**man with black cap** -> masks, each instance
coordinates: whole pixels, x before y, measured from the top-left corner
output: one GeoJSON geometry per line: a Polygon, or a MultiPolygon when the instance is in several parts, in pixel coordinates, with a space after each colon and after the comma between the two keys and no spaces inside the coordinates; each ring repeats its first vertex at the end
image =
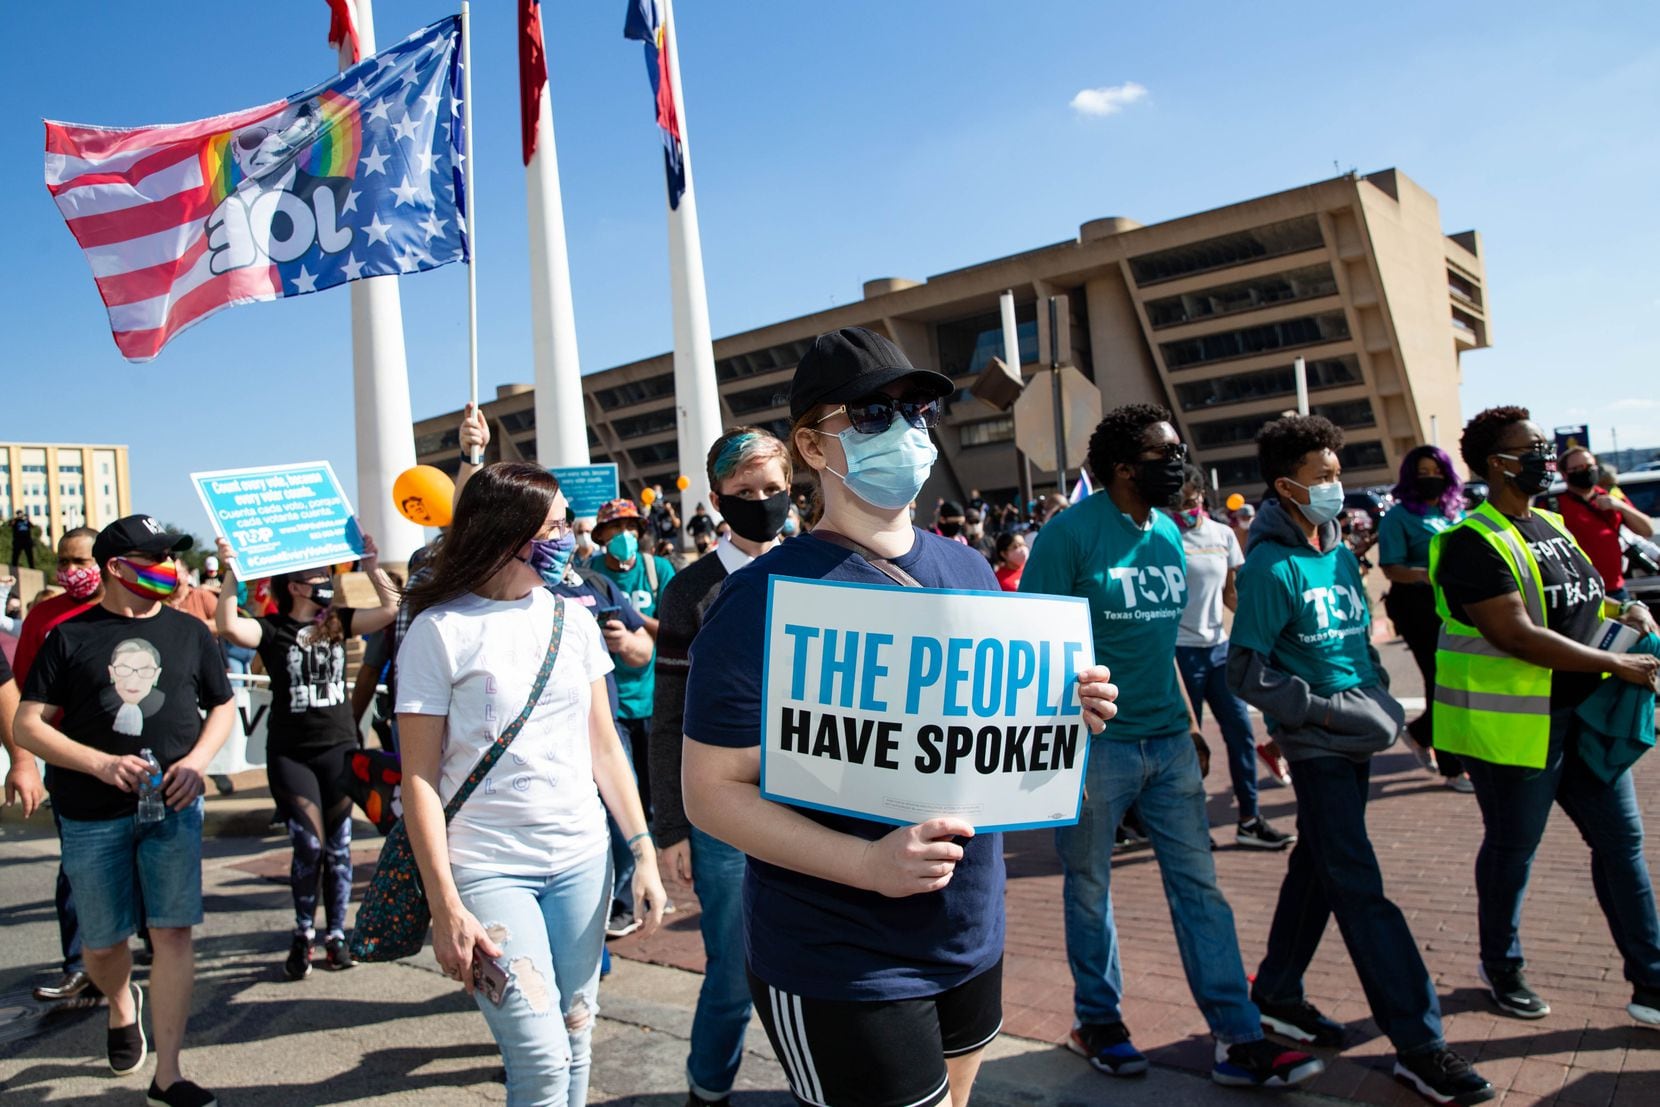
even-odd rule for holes
{"type": "MultiPolygon", "coordinates": [[[[763,659],[767,650],[767,594],[772,576],[995,593],[1000,588],[986,560],[971,548],[914,527],[908,511],[937,457],[930,433],[953,382],[941,374],[915,368],[893,342],[860,327],[820,335],[800,362],[790,393],[795,471],[817,482],[824,514],[812,531],[770,550],[728,576],[691,647],[685,699],[682,777],[685,812],[695,827],[745,853],[744,929],[751,996],[800,1103],[966,1104],[980,1059],[1001,1025],[1004,870],[999,836],[950,816],[899,828],[856,817],[799,808],[765,799],[759,791],[763,659]]],[[[1093,730],[1113,712],[1106,670],[1094,667],[1080,674],[1080,700],[1093,730]]]]}
{"type": "Polygon", "coordinates": [[[120,518],[100,532],[91,551],[105,583],[101,603],[58,626],[46,640],[28,675],[16,721],[16,743],[54,766],[50,793],[62,823],[63,866],[75,889],[86,970],[109,1001],[108,1062],[118,1076],[140,1070],[149,1050],[142,1019],[143,994],[132,980],[128,938],[147,920],[155,949],[149,988],[158,1063],[148,1101],[175,1107],[205,1107],[215,1102],[212,1094],[180,1076],[179,1059],[194,979],[192,927],[202,921],[201,854],[203,776],[232,727],[232,694],[215,638],[202,622],[165,604],[179,581],[174,556],[191,545],[191,537],[168,532],[147,515],[120,518]],[[138,798],[158,788],[160,811],[138,798]],[[140,888],[145,919],[137,918],[140,888]]]}

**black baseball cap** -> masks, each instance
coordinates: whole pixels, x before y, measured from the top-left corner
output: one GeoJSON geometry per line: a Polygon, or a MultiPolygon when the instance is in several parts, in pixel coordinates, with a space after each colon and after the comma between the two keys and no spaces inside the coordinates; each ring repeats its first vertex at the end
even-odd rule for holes
{"type": "Polygon", "coordinates": [[[159,559],[188,550],[194,543],[193,536],[166,531],[158,522],[148,515],[130,515],[117,520],[101,530],[94,542],[92,553],[94,561],[102,565],[111,558],[133,553],[140,553],[159,559]]]}
{"type": "Polygon", "coordinates": [[[934,371],[916,368],[898,346],[888,339],[866,328],[850,327],[819,335],[799,363],[790,390],[791,420],[798,419],[816,405],[846,403],[875,393],[896,380],[911,379],[940,398],[951,394],[956,388],[949,377],[934,371]]]}

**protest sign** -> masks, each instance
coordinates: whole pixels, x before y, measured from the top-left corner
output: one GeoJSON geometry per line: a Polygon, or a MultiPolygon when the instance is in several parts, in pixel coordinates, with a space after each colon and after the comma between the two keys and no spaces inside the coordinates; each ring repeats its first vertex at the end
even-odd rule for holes
{"type": "Polygon", "coordinates": [[[238,577],[249,580],[320,566],[332,566],[361,558],[363,550],[362,534],[345,495],[328,461],[190,474],[216,534],[229,542],[237,559],[238,577]]]}
{"type": "Polygon", "coordinates": [[[583,466],[555,467],[550,469],[570,505],[572,513],[576,518],[590,518],[595,516],[602,505],[619,497],[618,467],[614,462],[583,466]]]}
{"type": "Polygon", "coordinates": [[[961,817],[983,831],[1062,825],[1077,821],[1090,737],[1077,694],[1076,673],[1094,663],[1088,604],[1080,598],[905,588],[773,577],[769,586],[763,701],[761,791],[769,800],[904,825],[946,815],[961,817]]]}

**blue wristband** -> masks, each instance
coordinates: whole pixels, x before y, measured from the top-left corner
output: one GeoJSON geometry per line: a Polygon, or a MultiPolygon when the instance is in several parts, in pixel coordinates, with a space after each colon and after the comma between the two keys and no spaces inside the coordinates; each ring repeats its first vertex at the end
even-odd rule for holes
{"type": "Polygon", "coordinates": [[[647,831],[642,831],[627,840],[625,844],[626,848],[632,849],[633,845],[640,840],[645,838],[649,838],[651,832],[647,831]]]}

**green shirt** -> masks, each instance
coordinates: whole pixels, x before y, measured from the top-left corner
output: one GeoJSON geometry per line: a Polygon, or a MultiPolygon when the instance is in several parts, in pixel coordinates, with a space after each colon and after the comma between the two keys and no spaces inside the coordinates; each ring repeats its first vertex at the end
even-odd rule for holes
{"type": "Polygon", "coordinates": [[[1409,568],[1428,568],[1430,542],[1434,535],[1449,528],[1464,517],[1461,511],[1456,519],[1449,520],[1437,510],[1422,514],[1414,513],[1403,504],[1396,504],[1381,520],[1378,531],[1379,565],[1397,565],[1409,568]]]}
{"type": "Polygon", "coordinates": [[[1370,608],[1355,555],[1345,544],[1322,553],[1307,545],[1296,548],[1269,541],[1255,541],[1236,580],[1238,598],[1231,638],[1233,645],[1251,649],[1268,658],[1273,666],[1306,681],[1315,695],[1326,696],[1380,682],[1369,651],[1370,608]]]}
{"type": "MultiPolygon", "coordinates": [[[[602,551],[593,559],[590,568],[612,580],[627,596],[638,613],[645,617],[657,619],[657,606],[663,588],[675,573],[673,565],[665,559],[656,556],[657,589],[652,590],[645,568],[645,558],[652,555],[642,552],[629,570],[612,569],[602,551]]],[[[626,665],[619,660],[615,664],[615,677],[618,689],[618,717],[625,719],[646,719],[651,717],[653,707],[655,647],[652,656],[645,665],[637,668],[626,665]]]]}
{"type": "Polygon", "coordinates": [[[1108,739],[1135,740],[1188,733],[1188,711],[1177,685],[1174,657],[1176,636],[1187,597],[1185,556],[1178,527],[1164,512],[1153,510],[1143,528],[1117,508],[1109,494],[1101,490],[1053,518],[1038,532],[1021,579],[1020,592],[1083,597],[1089,602],[1097,663],[1107,665],[1119,690],[1118,713],[1103,733],[1108,739]]]}

